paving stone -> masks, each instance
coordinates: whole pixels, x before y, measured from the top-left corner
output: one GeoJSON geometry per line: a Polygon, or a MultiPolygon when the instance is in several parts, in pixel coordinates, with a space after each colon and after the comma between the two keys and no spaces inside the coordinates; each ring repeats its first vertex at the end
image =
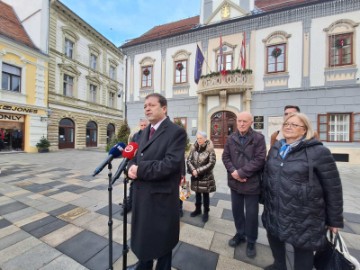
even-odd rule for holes
{"type": "Polygon", "coordinates": [[[33,230],[43,226],[47,224],[55,221],[56,219],[55,217],[51,216],[47,216],[43,218],[27,224],[20,227],[24,230],[24,231],[29,232],[33,230]]]}
{"type": "Polygon", "coordinates": [[[174,251],[172,262],[172,266],[177,269],[186,270],[202,269],[211,270],[216,270],[217,263],[219,255],[211,251],[191,245],[185,243],[181,243],[175,253],[174,251]]]}
{"type": "Polygon", "coordinates": [[[46,235],[63,227],[67,225],[68,225],[68,223],[62,220],[55,218],[55,220],[54,221],[35,229],[31,230],[29,233],[35,237],[40,238],[46,235]]]}
{"type": "Polygon", "coordinates": [[[233,221],[234,221],[233,216],[232,210],[230,209],[223,209],[222,215],[221,218],[226,220],[233,221]]]}
{"type": "Polygon", "coordinates": [[[40,268],[39,270],[84,270],[88,269],[77,262],[71,258],[65,255],[61,255],[46,265],[40,268]]]}
{"type": "Polygon", "coordinates": [[[107,239],[96,234],[92,232],[87,231],[83,231],[56,247],[58,250],[72,258],[78,262],[84,264],[103,249],[108,243],[107,239]]]}
{"type": "MultiPolygon", "coordinates": [[[[38,245],[42,242],[33,237],[29,237],[0,251],[0,265],[14,258],[16,258],[16,259],[22,254],[31,249],[32,249],[38,245]]],[[[27,269],[25,268],[16,268],[19,269],[27,269]]]]}
{"type": "Polygon", "coordinates": [[[57,257],[61,256],[61,253],[55,249],[54,249],[43,243],[40,244],[28,250],[22,254],[11,260],[10,260],[3,264],[3,268],[9,270],[16,270],[21,269],[32,270],[36,270],[43,266],[47,264],[57,257]]]}
{"type": "Polygon", "coordinates": [[[264,268],[264,267],[269,265],[273,263],[273,259],[271,251],[269,246],[266,246],[258,243],[256,244],[257,256],[254,258],[250,258],[246,256],[246,249],[247,243],[243,243],[241,244],[235,248],[234,258],[249,264],[264,268]]]}
{"type": "Polygon", "coordinates": [[[0,209],[0,215],[3,216],[9,213],[15,212],[28,207],[28,206],[20,202],[12,202],[1,206],[0,209]]]}
{"type": "Polygon", "coordinates": [[[218,261],[218,263],[216,269],[217,270],[260,270],[264,268],[257,267],[247,263],[239,261],[235,259],[230,258],[220,255],[218,261]]]}
{"type": "Polygon", "coordinates": [[[84,264],[87,268],[95,270],[100,269],[111,269],[110,267],[119,259],[122,254],[123,250],[123,246],[117,243],[113,242],[112,248],[113,248],[112,254],[113,258],[112,260],[112,264],[109,263],[109,245],[108,245],[103,249],[84,264]]]}
{"type": "Polygon", "coordinates": [[[55,247],[68,240],[83,231],[83,229],[72,224],[69,224],[56,230],[40,238],[42,241],[53,247],[55,247]]]}
{"type": "Polygon", "coordinates": [[[4,219],[0,219],[0,229],[4,228],[12,224],[12,223],[7,220],[3,218],[4,219]]]}
{"type": "MultiPolygon", "coordinates": [[[[116,215],[118,212],[119,214],[122,209],[122,205],[121,207],[119,204],[112,204],[112,215],[116,215]]],[[[108,206],[104,207],[96,211],[98,213],[103,215],[107,215],[108,217],[108,213],[109,211],[108,206]]]]}
{"type": "Polygon", "coordinates": [[[180,226],[180,240],[189,244],[197,246],[205,249],[209,249],[215,232],[207,230],[197,227],[187,224],[181,223],[180,226]]]}
{"type": "Polygon", "coordinates": [[[63,206],[48,212],[49,214],[53,216],[57,216],[74,209],[78,207],[77,206],[70,204],[66,204],[68,205],[63,206]]]}
{"type": "Polygon", "coordinates": [[[350,222],[356,223],[360,223],[360,214],[352,213],[348,213],[344,212],[344,219],[350,222]]]}
{"type": "Polygon", "coordinates": [[[27,233],[21,230],[20,230],[1,238],[0,239],[0,250],[2,250],[19,242],[31,236],[27,233]]]}

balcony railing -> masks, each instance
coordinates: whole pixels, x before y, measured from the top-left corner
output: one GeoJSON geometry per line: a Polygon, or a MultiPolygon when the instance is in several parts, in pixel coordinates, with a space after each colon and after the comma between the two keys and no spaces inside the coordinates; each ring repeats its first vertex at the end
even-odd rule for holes
{"type": "Polygon", "coordinates": [[[212,92],[225,89],[230,92],[237,93],[242,92],[248,89],[253,89],[253,75],[250,73],[243,74],[241,73],[229,73],[224,75],[222,74],[207,76],[202,77],[199,82],[198,87],[198,93],[208,92],[212,92]]]}

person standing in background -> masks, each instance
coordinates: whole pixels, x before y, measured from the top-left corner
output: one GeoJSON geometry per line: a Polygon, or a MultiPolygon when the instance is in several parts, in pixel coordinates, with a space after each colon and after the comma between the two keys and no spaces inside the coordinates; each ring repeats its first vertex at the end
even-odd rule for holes
{"type": "Polygon", "coordinates": [[[259,205],[260,183],[263,168],[265,164],[266,150],[266,145],[264,136],[251,128],[253,116],[248,112],[242,112],[237,115],[237,131],[231,134],[227,140],[223,152],[222,159],[228,174],[228,182],[231,192],[232,209],[236,230],[236,234],[229,242],[230,247],[236,247],[242,242],[247,241],[246,255],[251,258],[256,257],[256,248],[255,246],[258,235],[258,217],[259,205]]]}

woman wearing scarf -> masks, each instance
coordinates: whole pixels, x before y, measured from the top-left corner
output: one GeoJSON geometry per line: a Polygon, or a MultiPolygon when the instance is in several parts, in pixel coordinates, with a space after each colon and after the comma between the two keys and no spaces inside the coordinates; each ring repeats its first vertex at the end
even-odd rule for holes
{"type": "Polygon", "coordinates": [[[326,245],[326,233],[328,229],[336,233],[343,225],[343,202],[341,182],[335,161],[330,151],[320,142],[314,138],[314,132],[308,117],[301,113],[295,113],[290,115],[285,119],[282,127],[283,139],[275,143],[269,152],[265,168],[263,181],[264,201],[264,211],[262,215],[263,224],[267,231],[267,235],[274,259],[274,263],[264,269],[271,270],[286,270],[286,260],[285,243],[291,244],[294,249],[294,270],[313,270],[313,253],[326,245]]]}

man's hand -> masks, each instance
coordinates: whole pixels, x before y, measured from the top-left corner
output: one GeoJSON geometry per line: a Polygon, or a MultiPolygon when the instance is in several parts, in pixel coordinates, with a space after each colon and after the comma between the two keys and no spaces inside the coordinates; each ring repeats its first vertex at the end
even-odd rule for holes
{"type": "Polygon", "coordinates": [[[247,178],[241,178],[236,170],[235,169],[233,173],[231,173],[231,175],[232,177],[237,180],[241,182],[246,182],[247,180],[247,178]]]}
{"type": "Polygon", "coordinates": [[[137,178],[137,172],[138,166],[136,165],[132,165],[128,170],[128,177],[134,180],[137,178]]]}

